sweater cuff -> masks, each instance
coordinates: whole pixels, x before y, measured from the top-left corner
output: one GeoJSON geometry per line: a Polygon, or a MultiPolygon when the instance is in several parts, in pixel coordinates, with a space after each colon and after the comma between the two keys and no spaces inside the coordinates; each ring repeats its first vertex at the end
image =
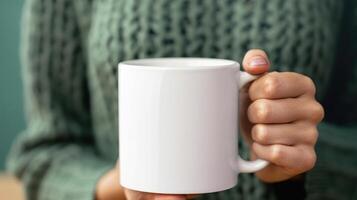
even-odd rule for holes
{"type": "Polygon", "coordinates": [[[82,174],[82,178],[79,178],[78,186],[78,190],[73,192],[74,198],[72,199],[81,200],[95,200],[96,194],[96,190],[97,184],[100,178],[113,168],[113,166],[108,165],[110,166],[103,166],[95,170],[94,169],[92,173],[82,174]]]}
{"type": "Polygon", "coordinates": [[[81,165],[78,165],[77,161],[65,161],[68,162],[73,162],[77,164],[73,165],[62,165],[59,163],[53,164],[52,168],[50,172],[44,175],[43,183],[41,183],[42,187],[41,187],[39,199],[56,199],[67,200],[71,199],[80,200],[94,200],[96,193],[96,187],[99,180],[103,175],[113,168],[115,164],[95,157],[86,159],[81,157],[81,165]],[[60,195],[54,198],[52,195],[60,195]]]}
{"type": "Polygon", "coordinates": [[[354,128],[342,127],[322,123],[319,127],[320,137],[316,146],[317,158],[317,162],[314,168],[306,174],[306,183],[305,188],[308,196],[307,197],[308,200],[331,199],[353,199],[353,193],[350,191],[356,191],[357,179],[357,173],[355,169],[357,163],[357,159],[355,156],[357,152],[355,146],[351,144],[356,142],[355,138],[354,128]]]}
{"type": "Polygon", "coordinates": [[[337,126],[325,123],[321,123],[318,128],[320,134],[318,142],[316,146],[317,158],[317,167],[321,167],[327,170],[337,172],[357,179],[357,170],[356,172],[357,160],[356,156],[357,154],[357,148],[356,144],[357,138],[357,126],[337,126]]]}
{"type": "Polygon", "coordinates": [[[328,152],[331,152],[331,147],[322,143],[318,144],[318,160],[316,165],[313,170],[312,170],[306,174],[305,184],[305,188],[307,196],[307,200],[335,199],[356,199],[357,193],[350,191],[356,191],[357,187],[357,178],[349,173],[348,170],[344,170],[344,167],[349,168],[349,167],[342,164],[339,170],[331,166],[331,163],[334,162],[338,164],[341,161],[335,157],[329,156],[328,152]]]}

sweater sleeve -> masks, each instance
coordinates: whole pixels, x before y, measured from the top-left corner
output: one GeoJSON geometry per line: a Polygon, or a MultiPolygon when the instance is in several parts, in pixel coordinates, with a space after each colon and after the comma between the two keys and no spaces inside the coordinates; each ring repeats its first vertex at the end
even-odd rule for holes
{"type": "Polygon", "coordinates": [[[357,194],[355,192],[357,188],[357,173],[356,169],[357,165],[357,126],[340,126],[329,123],[322,123],[319,127],[320,136],[316,148],[318,159],[315,168],[306,175],[306,181],[307,199],[353,199],[357,198],[357,194]]]}
{"type": "Polygon", "coordinates": [[[22,51],[21,55],[27,117],[27,128],[18,137],[13,145],[7,160],[7,169],[19,178],[25,186],[26,195],[28,199],[49,200],[87,200],[94,199],[94,191],[97,180],[107,171],[113,167],[114,163],[106,160],[98,153],[91,130],[89,94],[86,77],[86,63],[85,54],[82,48],[81,34],[72,0],[27,0],[25,4],[22,25],[22,51]]]}
{"type": "Polygon", "coordinates": [[[329,90],[323,101],[326,113],[325,121],[318,126],[320,134],[316,149],[318,158],[316,166],[311,172],[307,173],[306,186],[308,197],[307,199],[357,199],[357,108],[357,59],[356,55],[357,49],[357,2],[353,0],[345,0],[344,14],[340,34],[337,53],[336,67],[330,82],[329,90]]]}

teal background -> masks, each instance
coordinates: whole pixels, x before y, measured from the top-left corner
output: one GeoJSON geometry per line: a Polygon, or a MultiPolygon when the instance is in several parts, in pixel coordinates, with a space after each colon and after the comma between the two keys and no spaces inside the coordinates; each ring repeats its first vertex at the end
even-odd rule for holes
{"type": "Polygon", "coordinates": [[[19,132],[24,129],[24,120],[22,96],[22,88],[21,73],[19,57],[20,20],[23,0],[1,0],[0,3],[0,78],[0,171],[4,169],[5,165],[5,159],[14,138],[19,132]]]}

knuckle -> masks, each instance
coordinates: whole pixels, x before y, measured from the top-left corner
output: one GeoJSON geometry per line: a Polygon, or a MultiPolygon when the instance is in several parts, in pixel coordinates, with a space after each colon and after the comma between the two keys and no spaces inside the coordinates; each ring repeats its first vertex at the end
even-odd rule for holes
{"type": "Polygon", "coordinates": [[[311,114],[310,116],[312,121],[317,122],[323,121],[322,120],[324,116],[324,110],[322,106],[322,105],[317,102],[314,102],[311,106],[311,114]]]}
{"type": "Polygon", "coordinates": [[[278,90],[280,83],[279,79],[277,75],[277,72],[272,72],[268,74],[267,74],[263,83],[263,93],[266,98],[273,97],[275,96],[278,91],[278,90]]]}
{"type": "Polygon", "coordinates": [[[316,88],[314,82],[310,77],[306,76],[304,76],[307,87],[308,92],[312,94],[313,95],[315,95],[316,91],[316,88]]]}
{"type": "Polygon", "coordinates": [[[307,135],[305,139],[306,139],[308,144],[314,144],[312,145],[316,144],[318,137],[318,131],[316,127],[314,125],[313,127],[308,129],[307,131],[307,135]]]}
{"type": "Polygon", "coordinates": [[[271,161],[274,163],[280,163],[280,162],[284,157],[284,152],[282,147],[280,146],[272,146],[271,149],[272,147],[271,154],[271,161]]]}
{"type": "Polygon", "coordinates": [[[252,137],[254,141],[259,142],[265,142],[269,139],[268,136],[268,131],[266,126],[261,124],[256,124],[258,125],[253,126],[252,131],[252,137]]]}
{"type": "Polygon", "coordinates": [[[306,154],[304,160],[306,162],[304,162],[302,171],[307,171],[312,169],[315,165],[317,158],[316,154],[314,150],[308,150],[306,154]]]}
{"type": "Polygon", "coordinates": [[[251,121],[257,123],[264,122],[268,119],[271,114],[271,110],[268,101],[263,99],[261,99],[252,103],[252,104],[250,107],[250,111],[251,121]]]}

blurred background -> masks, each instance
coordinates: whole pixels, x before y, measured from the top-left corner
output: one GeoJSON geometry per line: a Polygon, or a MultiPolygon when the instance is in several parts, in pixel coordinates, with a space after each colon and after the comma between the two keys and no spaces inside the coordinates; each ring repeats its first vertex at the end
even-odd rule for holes
{"type": "Polygon", "coordinates": [[[0,39],[0,171],[3,171],[5,167],[5,159],[12,142],[14,138],[20,131],[24,129],[24,120],[22,96],[22,89],[21,72],[19,56],[20,20],[23,0],[0,0],[0,20],[1,24],[0,39]]]}
{"type": "Polygon", "coordinates": [[[20,200],[24,199],[24,193],[20,183],[14,178],[5,173],[5,159],[14,138],[25,128],[22,95],[22,87],[20,61],[19,54],[20,32],[20,23],[23,0],[0,0],[0,23],[1,27],[0,36],[0,200],[20,200]]]}

